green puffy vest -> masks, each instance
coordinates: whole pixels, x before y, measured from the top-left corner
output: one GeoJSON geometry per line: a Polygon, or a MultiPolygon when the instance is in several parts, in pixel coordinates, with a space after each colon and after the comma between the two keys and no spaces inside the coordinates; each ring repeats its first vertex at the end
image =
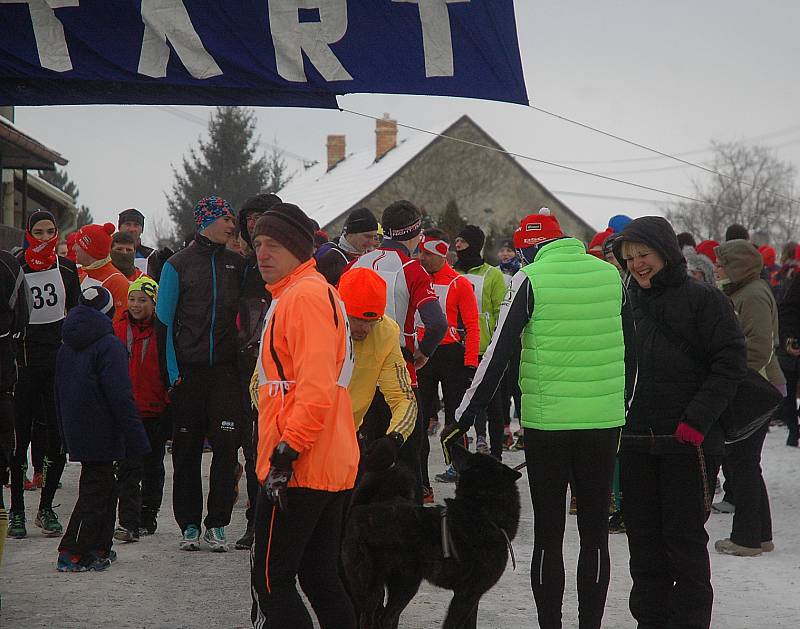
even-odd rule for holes
{"type": "Polygon", "coordinates": [[[533,316],[523,331],[520,382],[522,394],[521,422],[523,427],[542,430],[602,429],[622,426],[625,422],[624,388],[625,384],[624,345],[621,316],[622,286],[618,271],[611,265],[587,253],[583,244],[575,238],[565,238],[546,245],[539,251],[533,262],[522,269],[531,282],[534,298],[533,316]]]}

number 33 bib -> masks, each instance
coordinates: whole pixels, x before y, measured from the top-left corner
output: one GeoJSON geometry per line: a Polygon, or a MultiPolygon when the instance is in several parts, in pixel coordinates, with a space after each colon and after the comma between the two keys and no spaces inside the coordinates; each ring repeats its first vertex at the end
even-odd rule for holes
{"type": "Polygon", "coordinates": [[[55,267],[46,271],[25,274],[25,278],[31,294],[32,306],[29,323],[34,325],[51,323],[59,321],[65,318],[66,291],[60,271],[57,263],[55,267]]]}

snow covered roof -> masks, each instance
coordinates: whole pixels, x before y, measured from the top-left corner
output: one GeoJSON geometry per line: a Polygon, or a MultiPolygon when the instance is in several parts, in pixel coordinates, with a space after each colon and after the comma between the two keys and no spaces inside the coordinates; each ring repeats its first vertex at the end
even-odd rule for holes
{"type": "MultiPolygon", "coordinates": [[[[331,170],[327,172],[327,163],[319,162],[297,175],[282,189],[277,193],[285,202],[296,204],[323,227],[335,220],[368,196],[436,139],[434,135],[418,132],[408,138],[403,139],[379,161],[375,162],[375,147],[349,154],[331,170]]],[[[437,133],[443,133],[452,123],[431,129],[437,133]]]]}
{"type": "Polygon", "coordinates": [[[48,170],[53,170],[54,164],[65,165],[69,162],[57,152],[44,145],[36,140],[5,117],[0,116],[0,154],[3,168],[22,168],[48,170]]]}

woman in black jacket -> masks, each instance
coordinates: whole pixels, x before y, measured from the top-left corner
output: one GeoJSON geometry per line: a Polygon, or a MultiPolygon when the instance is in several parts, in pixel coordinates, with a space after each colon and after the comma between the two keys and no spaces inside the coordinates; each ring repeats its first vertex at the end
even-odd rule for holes
{"type": "Polygon", "coordinates": [[[722,455],[723,436],[717,420],[735,394],[738,384],[746,374],[746,346],[729,300],[715,288],[690,279],[674,231],[665,218],[645,217],[630,222],[614,245],[615,254],[631,273],[631,295],[636,328],[637,384],[622,439],[621,470],[633,586],[630,597],[630,609],[640,628],[709,628],[713,599],[705,524],[711,504],[706,462],[722,455]]]}

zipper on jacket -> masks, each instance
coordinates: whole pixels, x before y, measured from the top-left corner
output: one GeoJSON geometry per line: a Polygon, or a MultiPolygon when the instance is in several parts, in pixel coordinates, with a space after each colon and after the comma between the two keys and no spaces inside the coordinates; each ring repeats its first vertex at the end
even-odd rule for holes
{"type": "Polygon", "coordinates": [[[215,260],[217,251],[216,250],[212,253],[211,260],[212,284],[212,302],[211,323],[209,335],[209,366],[213,367],[214,345],[214,332],[216,316],[217,286],[215,260]]]}

